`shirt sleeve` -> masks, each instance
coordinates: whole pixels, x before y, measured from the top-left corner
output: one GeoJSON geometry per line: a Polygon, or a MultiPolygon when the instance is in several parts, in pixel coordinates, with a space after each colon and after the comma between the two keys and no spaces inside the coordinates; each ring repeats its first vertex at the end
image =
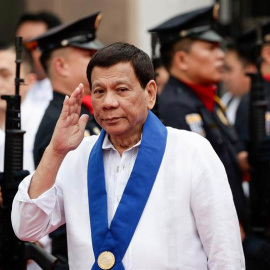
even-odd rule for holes
{"type": "Polygon", "coordinates": [[[197,153],[194,157],[192,176],[192,194],[191,205],[200,238],[208,258],[208,269],[213,270],[234,270],[245,269],[245,261],[243,253],[239,224],[231,192],[224,167],[208,141],[203,139],[197,149],[197,153]]]}
{"type": "Polygon", "coordinates": [[[14,231],[18,238],[25,241],[36,241],[40,239],[63,224],[65,223],[65,219],[63,205],[63,198],[62,193],[60,187],[56,184],[51,188],[45,192],[35,199],[30,199],[28,194],[28,190],[30,185],[33,173],[28,176],[20,183],[17,194],[14,198],[13,203],[11,216],[12,224],[14,231]]]}

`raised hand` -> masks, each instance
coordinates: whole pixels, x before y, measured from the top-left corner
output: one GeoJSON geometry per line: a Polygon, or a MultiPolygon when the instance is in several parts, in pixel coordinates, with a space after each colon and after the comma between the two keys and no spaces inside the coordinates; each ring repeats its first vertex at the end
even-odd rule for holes
{"type": "Polygon", "coordinates": [[[84,136],[84,132],[88,119],[88,115],[83,115],[80,117],[81,106],[84,88],[81,83],[75,90],[70,97],[65,98],[61,114],[56,125],[50,144],[46,149],[39,165],[33,176],[28,192],[30,198],[36,198],[53,186],[58,171],[65,156],[68,152],[77,148],[84,136]]]}
{"type": "Polygon", "coordinates": [[[89,118],[89,115],[83,115],[80,117],[81,106],[84,88],[82,83],[75,90],[70,97],[66,96],[63,105],[62,111],[57,123],[50,143],[52,148],[55,153],[62,155],[66,155],[70,151],[76,149],[81,142],[84,136],[85,127],[89,118]]]}

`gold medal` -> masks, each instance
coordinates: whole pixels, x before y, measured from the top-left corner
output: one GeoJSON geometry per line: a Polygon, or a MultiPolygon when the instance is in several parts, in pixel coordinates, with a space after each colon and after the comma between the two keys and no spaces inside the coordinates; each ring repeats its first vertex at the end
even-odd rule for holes
{"type": "Polygon", "coordinates": [[[106,270],[110,269],[114,266],[115,262],[115,258],[113,254],[114,253],[112,253],[108,251],[106,251],[102,252],[98,257],[98,259],[97,261],[98,265],[101,269],[106,270]]]}

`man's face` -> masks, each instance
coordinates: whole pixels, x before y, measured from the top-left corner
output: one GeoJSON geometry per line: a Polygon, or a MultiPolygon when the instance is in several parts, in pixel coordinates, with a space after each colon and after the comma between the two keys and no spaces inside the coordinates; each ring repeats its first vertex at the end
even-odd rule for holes
{"type": "MultiPolygon", "coordinates": [[[[23,23],[22,23],[17,30],[16,36],[22,36],[24,42],[29,41],[29,40],[42,34],[47,31],[47,27],[45,23],[41,22],[37,22],[27,21],[23,23]]],[[[33,58],[35,73],[36,73],[38,80],[43,80],[46,76],[39,59],[41,54],[42,53],[38,50],[36,49],[32,51],[31,52],[33,58]]]]}
{"type": "Polygon", "coordinates": [[[204,85],[215,84],[219,82],[222,78],[223,63],[224,59],[224,55],[223,51],[219,47],[218,43],[203,41],[195,40],[192,44],[189,52],[187,52],[185,57],[187,70],[187,75],[193,84],[204,85]]]}
{"type": "MultiPolygon", "coordinates": [[[[14,95],[15,93],[14,79],[15,77],[15,54],[16,53],[11,50],[2,50],[4,51],[0,51],[0,95],[14,95]]],[[[1,99],[0,100],[0,110],[5,112],[6,108],[6,101],[1,99]]]]}
{"type": "Polygon", "coordinates": [[[148,86],[152,83],[147,84],[146,89],[143,90],[134,72],[132,65],[129,63],[119,63],[108,68],[94,67],[91,78],[92,80],[92,87],[91,91],[92,95],[92,102],[94,110],[94,116],[100,126],[102,126],[111,137],[126,138],[130,137],[135,134],[141,132],[144,121],[145,122],[149,108],[151,109],[153,105],[151,101],[151,97],[156,94],[156,89],[152,92],[151,87],[148,86]]]}
{"type": "Polygon", "coordinates": [[[238,57],[236,52],[231,50],[226,53],[225,58],[225,67],[223,76],[223,80],[226,88],[232,95],[237,96],[241,96],[248,92],[250,88],[251,81],[249,77],[245,75],[246,70],[243,64],[238,57]]]}
{"type": "Polygon", "coordinates": [[[155,79],[155,80],[157,84],[158,90],[158,94],[160,94],[162,92],[163,88],[167,82],[169,78],[169,73],[164,66],[159,66],[161,67],[156,68],[155,73],[156,71],[157,75],[155,79]]]}
{"type": "MultiPolygon", "coordinates": [[[[0,95],[14,95],[15,93],[15,85],[14,81],[15,77],[15,72],[16,68],[15,61],[16,56],[15,51],[7,49],[9,50],[1,50],[0,53],[0,95]]],[[[26,85],[22,85],[20,86],[20,90],[21,100],[23,101],[24,98],[27,92],[30,88],[32,84],[28,84],[28,81],[26,80],[26,85]]],[[[23,63],[21,66],[20,73],[20,77],[26,79],[26,74],[25,67],[23,63]]],[[[0,110],[5,112],[6,108],[6,101],[1,99],[0,100],[0,110]]]]}

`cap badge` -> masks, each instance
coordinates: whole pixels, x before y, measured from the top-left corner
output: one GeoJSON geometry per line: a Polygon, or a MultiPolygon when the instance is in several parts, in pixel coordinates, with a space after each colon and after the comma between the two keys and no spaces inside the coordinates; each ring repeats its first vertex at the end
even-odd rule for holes
{"type": "Polygon", "coordinates": [[[266,34],[264,37],[264,41],[266,42],[270,42],[270,34],[266,34]]]}
{"type": "Polygon", "coordinates": [[[61,41],[61,46],[63,46],[63,47],[68,45],[69,43],[70,42],[66,39],[65,39],[61,41]]]}
{"type": "Polygon", "coordinates": [[[95,26],[95,30],[97,30],[99,26],[100,22],[102,18],[102,13],[99,13],[97,17],[96,18],[94,28],[95,26]]]}
{"type": "Polygon", "coordinates": [[[179,33],[180,37],[186,37],[188,35],[188,31],[186,30],[181,30],[179,33]]]}

